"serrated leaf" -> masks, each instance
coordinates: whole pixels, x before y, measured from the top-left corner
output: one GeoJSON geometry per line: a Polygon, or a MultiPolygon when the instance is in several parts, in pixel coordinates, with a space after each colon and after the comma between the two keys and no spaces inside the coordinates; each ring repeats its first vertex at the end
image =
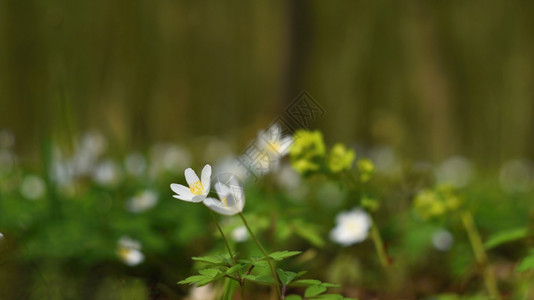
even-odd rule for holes
{"type": "Polygon", "coordinates": [[[198,272],[202,275],[214,277],[221,273],[221,271],[217,269],[209,268],[207,269],[198,270],[200,271],[198,272]]]}
{"type": "Polygon", "coordinates": [[[281,282],[284,286],[288,285],[292,280],[296,278],[297,274],[297,273],[292,272],[288,271],[285,271],[281,269],[277,269],[277,271],[279,278],[281,282]]]}
{"type": "Polygon", "coordinates": [[[318,280],[312,279],[299,279],[301,280],[297,280],[291,283],[290,286],[303,286],[301,287],[309,286],[320,285],[322,282],[318,280]]]}
{"type": "Polygon", "coordinates": [[[299,295],[291,294],[293,295],[289,295],[284,298],[287,300],[302,300],[302,297],[299,295]]]}
{"type": "Polygon", "coordinates": [[[268,255],[273,259],[279,261],[289,257],[291,257],[299,254],[303,252],[299,251],[277,251],[270,254],[268,255]]]}
{"type": "Polygon", "coordinates": [[[498,232],[490,236],[488,240],[485,244],[486,249],[490,249],[498,246],[505,243],[525,238],[528,233],[528,229],[523,227],[521,228],[517,228],[498,232]]]}
{"type": "Polygon", "coordinates": [[[516,271],[521,272],[525,271],[532,270],[534,269],[534,250],[531,250],[529,254],[522,260],[516,268],[516,271]]]}
{"type": "Polygon", "coordinates": [[[259,284],[268,285],[273,285],[274,283],[274,281],[272,277],[263,275],[254,275],[248,274],[250,275],[243,275],[242,277],[248,280],[255,282],[259,284]]]}
{"type": "Polygon", "coordinates": [[[244,267],[246,265],[242,264],[237,264],[233,266],[226,271],[226,274],[232,274],[238,271],[244,267]]]}
{"type": "Polygon", "coordinates": [[[305,291],[305,297],[312,297],[317,296],[326,291],[327,288],[321,285],[311,285],[313,286],[309,286],[305,291]]]}
{"type": "Polygon", "coordinates": [[[183,280],[178,282],[177,284],[189,284],[196,283],[205,279],[207,277],[204,275],[193,275],[183,280]]]}
{"type": "Polygon", "coordinates": [[[224,258],[220,257],[212,256],[205,256],[201,257],[192,257],[193,260],[209,264],[220,265],[220,264],[224,264],[224,258]]]}

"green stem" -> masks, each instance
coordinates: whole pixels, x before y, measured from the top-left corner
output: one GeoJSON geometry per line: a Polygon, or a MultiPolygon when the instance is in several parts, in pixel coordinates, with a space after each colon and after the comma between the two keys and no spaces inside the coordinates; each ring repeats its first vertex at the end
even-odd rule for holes
{"type": "Polygon", "coordinates": [[[462,221],[467,233],[473,249],[477,263],[482,267],[483,271],[483,275],[485,284],[489,294],[492,299],[500,300],[501,296],[497,286],[496,280],[494,275],[492,271],[488,266],[488,261],[486,253],[479,233],[474,222],[472,214],[468,211],[461,212],[461,217],[462,221]]]}
{"type": "Polygon", "coordinates": [[[384,247],[384,245],[379,231],[378,228],[374,222],[373,221],[371,228],[371,237],[375,246],[379,259],[383,267],[389,267],[389,259],[384,247]]]}
{"type": "Polygon", "coordinates": [[[211,210],[209,210],[210,212],[210,214],[218,229],[222,237],[228,252],[234,264],[236,263],[235,259],[232,253],[231,249],[227,240],[215,216],[211,210]]]}
{"type": "Polygon", "coordinates": [[[274,280],[276,285],[276,289],[278,296],[279,299],[283,299],[282,298],[281,292],[279,287],[280,286],[280,282],[276,273],[276,271],[269,256],[267,252],[259,242],[253,233],[242,213],[238,213],[248,231],[254,241],[258,247],[265,257],[268,263],[274,280]]]}

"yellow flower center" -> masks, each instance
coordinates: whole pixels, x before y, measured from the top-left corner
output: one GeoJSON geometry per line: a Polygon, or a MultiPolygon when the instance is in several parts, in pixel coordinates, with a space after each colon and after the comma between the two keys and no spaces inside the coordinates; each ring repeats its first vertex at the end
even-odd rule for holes
{"type": "Polygon", "coordinates": [[[224,205],[224,206],[228,207],[227,198],[225,197],[224,196],[221,200],[221,201],[224,205]]]}
{"type": "Polygon", "coordinates": [[[268,145],[269,145],[268,149],[272,152],[276,153],[280,153],[281,146],[279,142],[277,141],[273,141],[275,142],[269,142],[268,145]]]}
{"type": "Polygon", "coordinates": [[[123,260],[126,260],[131,250],[125,247],[120,247],[117,251],[118,256],[123,260]]]}
{"type": "Polygon", "coordinates": [[[204,193],[204,188],[200,180],[190,186],[190,191],[191,191],[193,195],[198,196],[196,195],[200,195],[204,193]]]}

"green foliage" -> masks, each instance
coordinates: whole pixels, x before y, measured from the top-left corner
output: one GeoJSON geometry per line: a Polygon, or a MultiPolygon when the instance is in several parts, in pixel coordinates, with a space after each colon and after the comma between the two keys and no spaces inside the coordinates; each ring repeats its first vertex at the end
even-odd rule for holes
{"type": "Polygon", "coordinates": [[[333,173],[338,173],[342,171],[346,171],[351,169],[353,163],[356,156],[355,151],[351,149],[347,149],[344,145],[340,143],[336,143],[329,152],[327,166],[328,164],[329,170],[333,173]]]}
{"type": "Polygon", "coordinates": [[[456,211],[461,206],[461,201],[454,189],[454,188],[448,185],[439,185],[433,189],[426,189],[419,192],[414,199],[414,207],[416,211],[422,218],[427,219],[437,218],[456,211]]]}
{"type": "Polygon", "coordinates": [[[534,249],[531,249],[528,255],[524,258],[523,259],[516,268],[516,271],[521,272],[532,270],[534,270],[534,249]]]}
{"type": "Polygon", "coordinates": [[[498,246],[502,244],[526,238],[528,233],[528,228],[518,228],[506,230],[499,232],[495,233],[489,237],[485,244],[486,249],[490,249],[498,246]]]}
{"type": "Polygon", "coordinates": [[[319,170],[322,166],[324,157],[326,153],[325,146],[323,139],[322,133],[318,131],[297,130],[295,133],[295,140],[290,149],[291,165],[292,163],[293,168],[302,174],[306,175],[319,170]]]}

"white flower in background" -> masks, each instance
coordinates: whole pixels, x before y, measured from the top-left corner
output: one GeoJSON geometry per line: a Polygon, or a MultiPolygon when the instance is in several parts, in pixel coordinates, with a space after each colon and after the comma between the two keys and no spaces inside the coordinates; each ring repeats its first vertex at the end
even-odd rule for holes
{"type": "Polygon", "coordinates": [[[516,159],[514,160],[510,160],[504,163],[500,169],[499,177],[501,188],[507,192],[523,192],[528,190],[533,185],[534,174],[531,162],[527,160],[521,159],[516,159]]]}
{"type": "Polygon", "coordinates": [[[149,173],[152,178],[156,178],[162,173],[167,172],[172,173],[176,173],[177,170],[183,169],[190,165],[192,160],[190,152],[183,148],[182,147],[170,144],[156,144],[151,148],[150,153],[150,166],[149,173]]]}
{"type": "Polygon", "coordinates": [[[460,188],[466,186],[471,180],[473,176],[473,168],[472,164],[469,160],[464,157],[458,156],[454,156],[449,158],[444,161],[437,167],[436,171],[436,175],[438,183],[443,184],[450,184],[455,187],[460,188]]]}
{"type": "Polygon", "coordinates": [[[143,262],[145,258],[144,254],[141,251],[141,243],[138,241],[130,238],[126,236],[124,236],[119,239],[118,244],[118,248],[117,252],[118,256],[126,265],[131,266],[135,266],[143,262]]]}
{"type": "Polygon", "coordinates": [[[189,292],[189,297],[185,298],[188,300],[211,300],[216,299],[216,290],[214,289],[212,284],[208,284],[208,285],[201,286],[199,287],[195,286],[191,287],[190,294],[189,292]]]}
{"type": "Polygon", "coordinates": [[[234,215],[239,213],[243,210],[245,203],[245,197],[244,192],[242,188],[234,177],[231,177],[228,181],[228,185],[218,181],[215,185],[215,189],[218,195],[220,200],[213,198],[208,197],[204,200],[204,204],[214,211],[220,214],[227,215],[234,215]]]}
{"type": "Polygon", "coordinates": [[[134,176],[138,176],[142,175],[145,171],[147,167],[147,162],[145,158],[141,153],[135,152],[130,154],[125,158],[125,164],[126,172],[131,175],[134,176]]]}
{"type": "Polygon", "coordinates": [[[145,211],[155,206],[158,201],[158,195],[155,191],[151,190],[146,190],[131,198],[127,201],[126,206],[127,210],[134,213],[137,213],[145,211]]]}
{"type": "Polygon", "coordinates": [[[0,241],[2,241],[4,237],[4,236],[0,231],[0,241]]]}
{"type": "Polygon", "coordinates": [[[211,167],[208,163],[203,169],[201,175],[201,181],[195,172],[191,168],[185,169],[185,177],[189,187],[179,184],[174,183],[170,185],[171,190],[177,194],[172,197],[182,200],[192,202],[201,202],[205,199],[208,194],[210,189],[211,179],[211,174],[212,172],[211,167]]]}
{"type": "Polygon", "coordinates": [[[67,189],[71,188],[73,186],[75,178],[74,177],[74,166],[71,160],[65,159],[62,154],[61,150],[59,148],[55,148],[51,164],[51,168],[49,172],[51,178],[60,188],[67,189]]]}
{"type": "Polygon", "coordinates": [[[74,169],[75,174],[78,176],[89,175],[92,171],[99,158],[105,151],[107,147],[107,143],[103,135],[99,133],[95,132],[88,132],[81,138],[77,144],[76,151],[72,158],[74,169]]]}
{"type": "Polygon", "coordinates": [[[298,189],[301,185],[301,177],[299,173],[293,168],[288,164],[283,164],[281,168],[280,168],[276,177],[276,180],[278,184],[279,185],[288,191],[292,191],[298,189]]]}
{"type": "Polygon", "coordinates": [[[448,231],[444,229],[442,229],[435,232],[432,237],[432,243],[435,248],[440,251],[448,251],[451,247],[454,241],[452,234],[448,231]]]}
{"type": "Polygon", "coordinates": [[[372,222],[371,217],[364,211],[360,209],[355,209],[345,212],[341,212],[336,218],[337,225],[330,233],[330,238],[343,246],[349,246],[362,241],[367,238],[372,222]]]}
{"type": "Polygon", "coordinates": [[[20,191],[22,195],[26,198],[31,200],[35,200],[41,198],[44,194],[46,189],[44,181],[39,176],[31,175],[27,175],[23,180],[20,186],[20,191]]]}
{"type": "Polygon", "coordinates": [[[245,226],[239,226],[232,231],[231,235],[235,242],[243,242],[247,240],[248,238],[248,232],[245,226]]]}
{"type": "Polygon", "coordinates": [[[257,141],[259,147],[267,153],[271,159],[277,160],[288,153],[291,145],[293,142],[293,137],[288,135],[283,137],[281,128],[279,124],[274,124],[265,131],[260,131],[257,141]]]}
{"type": "Polygon", "coordinates": [[[118,165],[114,161],[109,159],[97,165],[93,172],[93,178],[95,182],[102,185],[109,186],[117,184],[121,178],[121,173],[118,165]]]}

